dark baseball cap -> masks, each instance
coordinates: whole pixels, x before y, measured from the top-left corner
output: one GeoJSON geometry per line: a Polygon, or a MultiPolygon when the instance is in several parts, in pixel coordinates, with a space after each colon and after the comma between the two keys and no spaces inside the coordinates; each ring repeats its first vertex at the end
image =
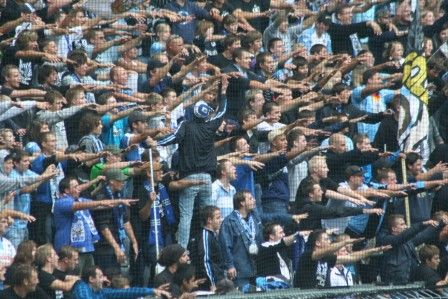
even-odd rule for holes
{"type": "Polygon", "coordinates": [[[345,174],[347,179],[351,177],[352,176],[362,176],[365,172],[362,168],[356,165],[350,165],[352,166],[348,166],[345,170],[345,174]]]}
{"type": "Polygon", "coordinates": [[[121,181],[125,181],[129,178],[118,168],[113,168],[105,171],[104,174],[105,175],[107,180],[114,180],[121,181]]]}
{"type": "Polygon", "coordinates": [[[30,4],[29,3],[25,3],[19,6],[19,8],[20,12],[23,13],[28,14],[36,12],[35,8],[30,4]]]}

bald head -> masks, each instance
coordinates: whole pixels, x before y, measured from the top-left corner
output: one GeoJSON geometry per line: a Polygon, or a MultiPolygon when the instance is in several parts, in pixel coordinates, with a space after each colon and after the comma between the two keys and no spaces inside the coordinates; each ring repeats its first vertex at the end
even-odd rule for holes
{"type": "Polygon", "coordinates": [[[346,152],[346,137],[342,134],[336,133],[338,134],[333,134],[329,139],[329,145],[332,146],[333,150],[337,153],[342,153],[346,152]]]}

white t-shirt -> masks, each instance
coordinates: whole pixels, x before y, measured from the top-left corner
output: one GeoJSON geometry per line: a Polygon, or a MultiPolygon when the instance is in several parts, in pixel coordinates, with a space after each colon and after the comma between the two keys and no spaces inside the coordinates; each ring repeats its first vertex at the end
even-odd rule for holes
{"type": "Polygon", "coordinates": [[[12,244],[9,240],[3,237],[0,237],[0,266],[5,267],[7,267],[11,265],[16,254],[16,250],[12,244]]]}

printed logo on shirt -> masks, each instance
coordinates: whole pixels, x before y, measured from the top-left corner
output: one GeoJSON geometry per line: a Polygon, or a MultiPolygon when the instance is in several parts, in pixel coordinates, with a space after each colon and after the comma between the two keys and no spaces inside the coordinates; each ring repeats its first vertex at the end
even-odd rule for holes
{"type": "Polygon", "coordinates": [[[316,275],[317,286],[325,287],[326,285],[326,281],[328,270],[328,266],[326,262],[322,263],[323,262],[318,262],[317,266],[316,275]]]}
{"type": "Polygon", "coordinates": [[[253,7],[252,12],[255,13],[259,13],[261,11],[260,6],[259,7],[256,3],[253,7]]]}

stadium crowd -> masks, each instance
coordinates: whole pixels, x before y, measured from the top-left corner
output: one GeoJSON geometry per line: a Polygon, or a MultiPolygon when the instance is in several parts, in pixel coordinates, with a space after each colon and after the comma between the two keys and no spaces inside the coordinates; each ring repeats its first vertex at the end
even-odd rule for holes
{"type": "Polygon", "coordinates": [[[71,298],[75,299],[136,298],[149,295],[187,299],[202,294],[227,294],[284,288],[340,287],[373,282],[402,284],[424,280],[428,287],[440,288],[448,284],[448,122],[448,68],[429,59],[448,39],[448,1],[430,0],[115,0],[0,0],[0,10],[0,298],[71,298]],[[427,61],[429,127],[422,151],[401,151],[399,137],[400,111],[407,100],[402,92],[403,68],[415,22],[422,24],[422,55],[427,61]]]}

